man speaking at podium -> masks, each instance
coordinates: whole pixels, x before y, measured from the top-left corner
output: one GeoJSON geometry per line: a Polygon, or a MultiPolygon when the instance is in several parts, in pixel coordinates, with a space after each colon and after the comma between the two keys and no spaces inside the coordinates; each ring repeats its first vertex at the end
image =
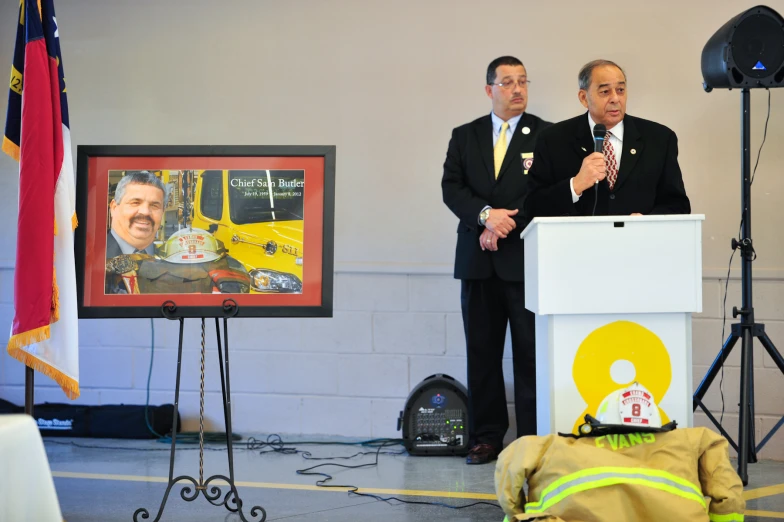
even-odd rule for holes
{"type": "Polygon", "coordinates": [[[529,176],[529,188],[524,205],[525,217],[558,216],[667,214],[690,214],[690,203],[685,191],[677,156],[678,148],[676,134],[665,126],[626,114],[627,86],[625,72],[616,64],[607,60],[595,60],[583,66],[578,76],[579,89],[578,98],[588,113],[556,124],[543,131],[538,139],[529,176]],[[606,133],[596,129],[596,125],[605,125],[606,133]]]}

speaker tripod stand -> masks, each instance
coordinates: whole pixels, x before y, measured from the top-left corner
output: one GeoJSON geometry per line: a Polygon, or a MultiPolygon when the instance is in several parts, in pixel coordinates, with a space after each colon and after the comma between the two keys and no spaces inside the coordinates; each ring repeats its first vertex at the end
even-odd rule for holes
{"type": "Polygon", "coordinates": [[[784,375],[784,360],[765,331],[764,325],[755,322],[752,294],[752,263],[755,257],[751,233],[751,184],[750,153],[750,90],[743,87],[741,95],[741,107],[742,127],[741,131],[742,153],[742,188],[741,192],[742,216],[740,240],[732,239],[732,249],[740,249],[742,264],[741,274],[742,288],[742,305],[740,309],[733,307],[733,318],[740,316],[740,322],[732,325],[732,329],[721,350],[695,392],[693,399],[693,409],[701,408],[738,453],[738,473],[744,485],[748,485],[748,463],[757,463],[757,454],[784,423],[784,416],[755,448],[754,410],[753,338],[757,338],[784,375]],[[740,412],[738,442],[736,443],[702,402],[703,397],[733,349],[738,340],[741,340],[740,412]]]}

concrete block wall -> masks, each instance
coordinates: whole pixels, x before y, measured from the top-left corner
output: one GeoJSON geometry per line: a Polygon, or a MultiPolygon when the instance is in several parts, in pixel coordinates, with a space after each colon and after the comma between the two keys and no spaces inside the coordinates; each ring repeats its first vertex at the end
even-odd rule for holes
{"type": "MultiPolygon", "coordinates": [[[[395,422],[411,389],[429,374],[447,373],[465,384],[466,376],[462,322],[459,306],[459,283],[446,274],[379,274],[338,272],[335,277],[335,310],[333,319],[236,319],[229,321],[230,366],[234,428],[238,433],[333,434],[371,438],[399,436],[395,422]]],[[[150,319],[80,321],[80,345],[81,396],[77,404],[145,404],[153,333],[150,319]]],[[[704,279],[704,311],[693,318],[694,386],[698,385],[721,346],[723,279],[704,279]]],[[[757,442],[784,414],[784,378],[758,342],[754,351],[756,406],[755,425],[757,442]]],[[[178,330],[176,321],[154,319],[154,362],[150,380],[150,404],[172,403],[178,330]]],[[[200,321],[191,318],[185,322],[180,408],[186,430],[198,429],[201,331],[200,321]]],[[[771,339],[784,350],[784,285],[783,281],[755,281],[756,320],[764,322],[771,339]]],[[[206,322],[205,408],[207,429],[223,429],[214,319],[206,322]]],[[[723,390],[725,399],[724,425],[737,437],[740,351],[739,343],[725,366],[723,390]]],[[[24,367],[4,353],[0,357],[0,398],[23,404],[24,367]]],[[[10,327],[13,270],[0,270],[0,326],[10,327]]],[[[66,402],[63,393],[48,379],[37,374],[36,402],[66,402]]],[[[784,460],[784,429],[764,447],[759,457],[784,460]]],[[[726,328],[732,325],[731,306],[739,303],[739,281],[730,280],[726,328]]],[[[714,413],[722,411],[718,378],[704,399],[714,413]]],[[[511,359],[508,345],[505,366],[508,399],[512,397],[511,359]]],[[[695,415],[695,424],[712,427],[703,413],[695,415]]]]}

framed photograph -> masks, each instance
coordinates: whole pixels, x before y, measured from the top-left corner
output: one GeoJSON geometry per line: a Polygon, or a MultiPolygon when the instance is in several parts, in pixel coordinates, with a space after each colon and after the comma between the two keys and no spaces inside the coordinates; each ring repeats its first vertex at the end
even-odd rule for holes
{"type": "Polygon", "coordinates": [[[131,318],[168,316],[185,317],[223,317],[228,314],[243,317],[331,317],[332,309],[334,234],[335,146],[78,146],[77,151],[77,175],[75,252],[79,318],[131,318]]]}

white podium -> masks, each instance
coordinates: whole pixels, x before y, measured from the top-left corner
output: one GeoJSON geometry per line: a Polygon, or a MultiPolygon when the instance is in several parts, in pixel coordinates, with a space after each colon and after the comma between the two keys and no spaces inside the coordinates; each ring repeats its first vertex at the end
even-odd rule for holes
{"type": "Polygon", "coordinates": [[[636,380],[651,392],[659,406],[663,421],[676,420],[681,427],[693,426],[692,405],[691,314],[702,310],[701,215],[665,215],[661,216],[618,216],[535,218],[522,233],[525,243],[525,306],[536,314],[537,404],[537,434],[576,432],[586,413],[594,415],[601,401],[611,392],[636,380]]]}

